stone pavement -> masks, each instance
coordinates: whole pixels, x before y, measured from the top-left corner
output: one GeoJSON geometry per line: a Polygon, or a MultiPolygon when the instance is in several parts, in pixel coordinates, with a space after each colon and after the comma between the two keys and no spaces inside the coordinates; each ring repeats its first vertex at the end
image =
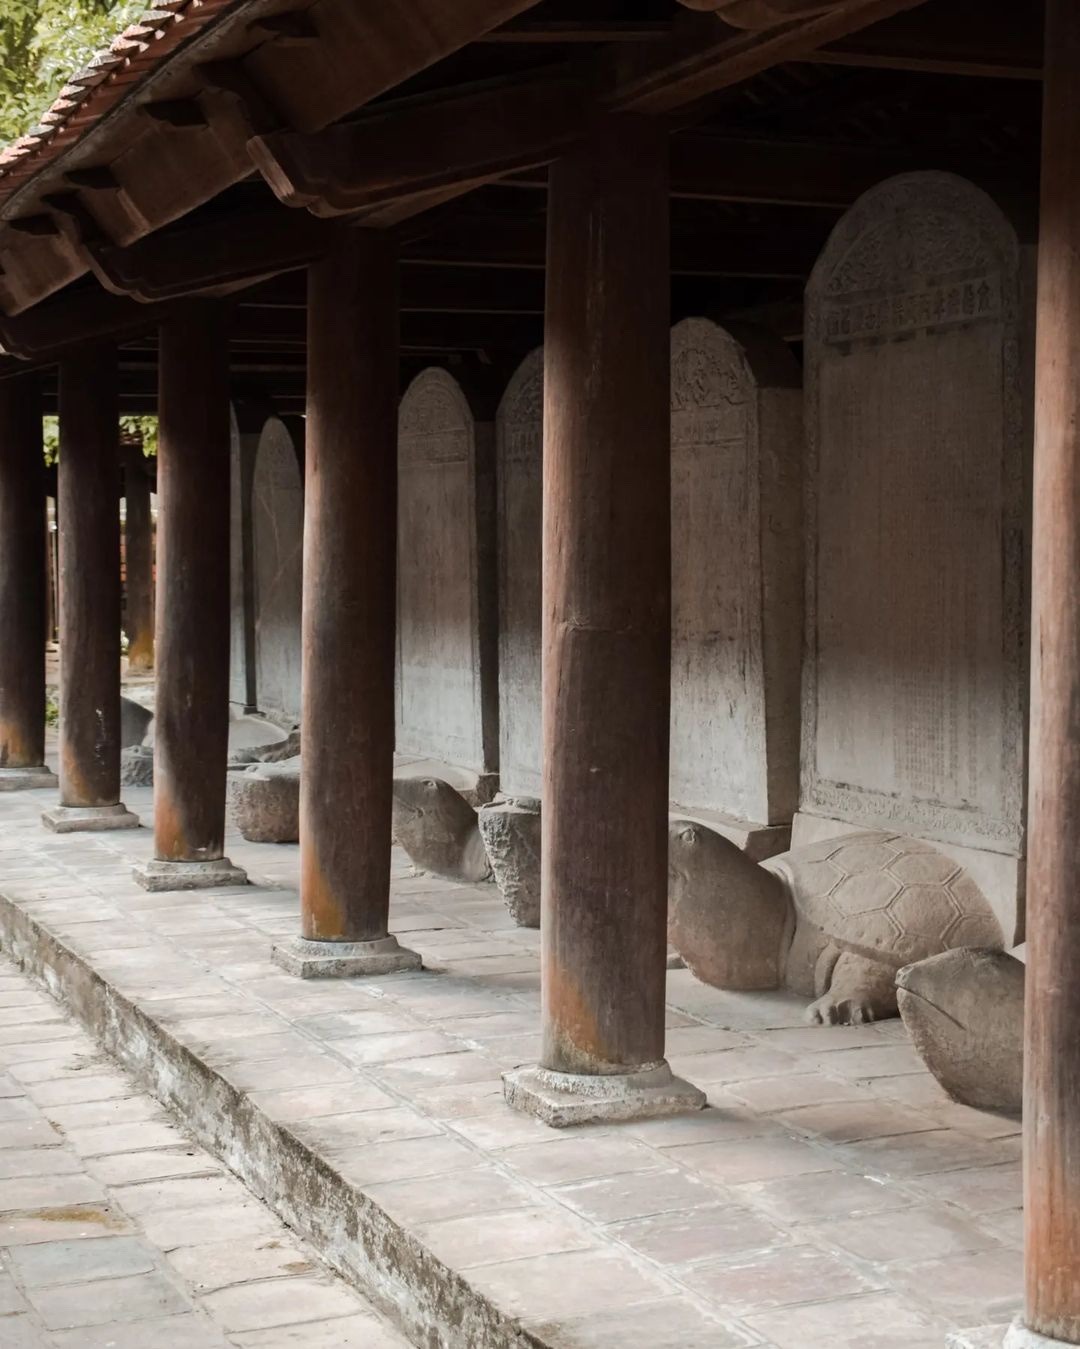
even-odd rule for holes
{"type": "MultiPolygon", "coordinates": [[[[154,1079],[154,1092],[184,1112],[185,1123],[328,1257],[399,1314],[413,1342],[457,1346],[546,1344],[558,1349],[720,1349],[757,1344],[782,1349],[942,1349],[949,1331],[1008,1322],[1019,1307],[1021,1284],[1019,1124],[950,1104],[911,1051],[899,1021],[852,1028],[805,1027],[802,1002],[787,995],[723,995],[679,970],[669,972],[669,1052],[674,1070],[707,1090],[711,1108],[695,1117],[559,1132],[510,1111],[501,1100],[500,1072],[537,1055],[539,1019],[537,933],[512,926],[496,890],[413,876],[402,854],[395,854],[392,929],[424,956],[426,971],[364,981],[299,982],[269,963],[271,941],[297,931],[297,848],[227,840],[228,852],[259,884],[232,891],[147,896],[130,878],[130,863],[150,855],[150,831],[59,837],[44,832],[37,814],[56,794],[38,791],[0,801],[0,940],[49,975],[125,1061],[154,1079]]],[[[0,1066],[15,1076],[80,1077],[85,1050],[48,1038],[32,1046],[0,1027],[0,1066]]],[[[150,792],[129,790],[127,804],[149,820],[150,792]]],[[[161,1194],[185,1195],[194,1183],[183,1177],[161,1182],[161,1194]]],[[[161,1146],[134,1134],[132,1146],[142,1155],[161,1146]]]]}
{"type": "Polygon", "coordinates": [[[363,1298],[320,1265],[319,1257],[206,1152],[188,1140],[159,1104],[112,1064],[58,1006],[6,960],[0,959],[0,1306],[1,1349],[220,1349],[230,1345],[265,1349],[404,1349],[406,1343],[363,1298]]]}

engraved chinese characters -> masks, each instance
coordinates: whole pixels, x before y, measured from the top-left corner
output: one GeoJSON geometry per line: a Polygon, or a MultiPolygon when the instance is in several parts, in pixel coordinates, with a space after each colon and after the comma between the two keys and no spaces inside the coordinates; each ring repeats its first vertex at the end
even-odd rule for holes
{"type": "Polygon", "coordinates": [[[485,718],[485,641],[481,628],[486,617],[480,559],[480,532],[486,524],[477,464],[480,431],[459,385],[447,372],[431,367],[415,378],[402,399],[399,412],[398,603],[398,677],[397,752],[435,759],[482,774],[494,766],[495,751],[485,718]]]}
{"type": "MultiPolygon", "coordinates": [[[[802,598],[800,518],[801,404],[798,367],[779,341],[745,330],[734,334],[697,317],[677,324],[671,338],[672,523],[672,645],[671,796],[681,812],[725,816],[717,825],[746,847],[760,857],[787,847],[786,826],[796,798],[802,598]]],[[[500,714],[502,787],[508,795],[536,796],[540,786],[540,584],[542,351],[525,360],[507,387],[497,419],[500,564],[500,714]]]]}
{"type": "Polygon", "coordinates": [[[961,178],[922,172],[887,181],[866,194],[838,225],[813,273],[807,293],[808,642],[804,686],[802,811],[842,822],[885,826],[1013,859],[997,871],[1004,926],[1016,897],[1016,859],[1022,852],[1023,712],[1022,457],[1029,435],[1019,250],[1013,230],[989,198],[961,178]]]}
{"type": "Polygon", "coordinates": [[[681,807],[708,809],[767,826],[789,822],[795,805],[798,745],[798,699],[802,609],[800,548],[801,391],[798,367],[779,342],[759,333],[731,334],[705,319],[686,319],[673,329],[671,379],[672,486],[672,687],[670,797],[681,807]]]}
{"type": "MultiPolygon", "coordinates": [[[[303,529],[303,486],[301,465],[290,429],[277,417],[267,420],[257,446],[252,491],[252,523],[254,554],[255,647],[259,709],[296,720],[300,717],[301,603],[303,529]]],[[[303,435],[301,423],[296,434],[303,435]]]]}

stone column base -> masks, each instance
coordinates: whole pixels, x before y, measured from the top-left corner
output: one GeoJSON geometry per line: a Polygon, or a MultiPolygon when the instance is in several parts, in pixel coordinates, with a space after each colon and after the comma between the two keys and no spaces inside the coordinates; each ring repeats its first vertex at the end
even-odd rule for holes
{"type": "Polygon", "coordinates": [[[396,937],[388,936],[381,939],[363,942],[318,941],[295,937],[274,945],[271,952],[271,960],[289,973],[302,978],[343,978],[356,976],[381,975],[423,968],[420,954],[399,945],[396,937]]]}
{"type": "Polygon", "coordinates": [[[1017,1318],[1004,1334],[1003,1349],[1076,1349],[1075,1344],[1044,1336],[1024,1326],[1021,1319],[1017,1318]]]}
{"type": "Polygon", "coordinates": [[[139,816],[132,814],[122,801],[116,806],[52,806],[41,812],[41,823],[55,834],[80,834],[103,829],[139,829],[139,816]]]}
{"type": "Polygon", "coordinates": [[[151,892],[180,891],[246,885],[249,878],[244,870],[233,865],[227,857],[202,861],[178,861],[154,859],[133,866],[132,876],[142,888],[151,892]]]}
{"type": "Polygon", "coordinates": [[[503,1074],[505,1099],[512,1107],[537,1117],[549,1126],[559,1128],[587,1123],[621,1121],[693,1112],[705,1108],[706,1093],[674,1075],[665,1060],[659,1065],[634,1073],[618,1075],[583,1075],[563,1073],[536,1066],[518,1068],[503,1074]]]}
{"type": "Polygon", "coordinates": [[[45,765],[40,766],[9,768],[0,768],[0,792],[26,790],[42,788],[55,788],[58,784],[57,776],[45,765]]]}

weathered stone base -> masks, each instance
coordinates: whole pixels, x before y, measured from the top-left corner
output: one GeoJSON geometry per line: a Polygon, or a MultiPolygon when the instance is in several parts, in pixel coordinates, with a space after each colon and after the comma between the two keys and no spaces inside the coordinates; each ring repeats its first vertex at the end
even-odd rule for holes
{"type": "Polygon", "coordinates": [[[54,788],[59,784],[56,775],[46,766],[33,766],[35,767],[0,768],[0,792],[26,790],[45,788],[54,788]]]}
{"type": "Polygon", "coordinates": [[[1064,1341],[1044,1336],[1025,1327],[1019,1318],[1008,1328],[1004,1337],[1003,1349],[1076,1349],[1076,1346],[1064,1341]]]}
{"type": "Polygon", "coordinates": [[[302,978],[341,978],[370,975],[383,975],[422,968],[422,962],[419,954],[401,946],[393,935],[381,939],[365,942],[312,941],[298,936],[274,945],[271,952],[271,959],[287,972],[302,978]]]}
{"type": "Polygon", "coordinates": [[[60,805],[43,810],[41,818],[42,824],[52,832],[61,834],[79,832],[116,830],[141,827],[139,817],[128,810],[122,802],[114,805],[95,807],[80,807],[60,805]]]}
{"type": "Polygon", "coordinates": [[[625,1121],[694,1112],[706,1106],[706,1093],[674,1075],[665,1061],[657,1066],[640,1072],[620,1075],[583,1075],[562,1073],[535,1066],[519,1068],[503,1074],[505,1100],[514,1108],[535,1116],[551,1127],[560,1128],[589,1123],[625,1121]]]}
{"type": "Polygon", "coordinates": [[[203,861],[170,861],[155,859],[136,865],[132,870],[133,877],[140,886],[150,892],[180,891],[246,885],[248,881],[247,873],[241,868],[234,866],[227,857],[203,861]]]}
{"type": "Polygon", "coordinates": [[[121,749],[121,784],[127,786],[153,786],[154,755],[152,747],[139,745],[121,749]]]}
{"type": "Polygon", "coordinates": [[[478,812],[478,825],[495,881],[515,922],[522,927],[538,928],[540,924],[540,867],[541,821],[540,803],[532,799],[507,799],[483,808],[478,812]]]}

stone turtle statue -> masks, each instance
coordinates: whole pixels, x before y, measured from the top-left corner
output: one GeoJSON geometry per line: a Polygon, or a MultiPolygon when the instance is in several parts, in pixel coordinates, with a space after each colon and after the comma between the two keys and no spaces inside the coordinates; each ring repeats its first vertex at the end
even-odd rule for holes
{"type": "Polygon", "coordinates": [[[1010,952],[994,949],[963,948],[938,954],[900,969],[896,979],[900,1013],[917,1052],[951,1099],[981,1110],[1018,1114],[1022,1106],[1025,974],[1023,945],[1010,952]]]}
{"type": "Polygon", "coordinates": [[[478,823],[476,810],[449,783],[434,777],[395,777],[393,783],[393,835],[418,870],[467,883],[477,883],[491,878],[491,870],[478,823]]]}
{"type": "Polygon", "coordinates": [[[674,820],[669,836],[669,941],[694,974],[709,985],[729,990],[786,988],[813,999],[806,1016],[812,1024],[853,1024],[897,1015],[896,973],[902,967],[958,946],[1002,947],[1002,934],[988,902],[962,867],[925,842],[882,831],[854,833],[801,847],[756,864],[724,837],[695,822],[674,820]]]}

